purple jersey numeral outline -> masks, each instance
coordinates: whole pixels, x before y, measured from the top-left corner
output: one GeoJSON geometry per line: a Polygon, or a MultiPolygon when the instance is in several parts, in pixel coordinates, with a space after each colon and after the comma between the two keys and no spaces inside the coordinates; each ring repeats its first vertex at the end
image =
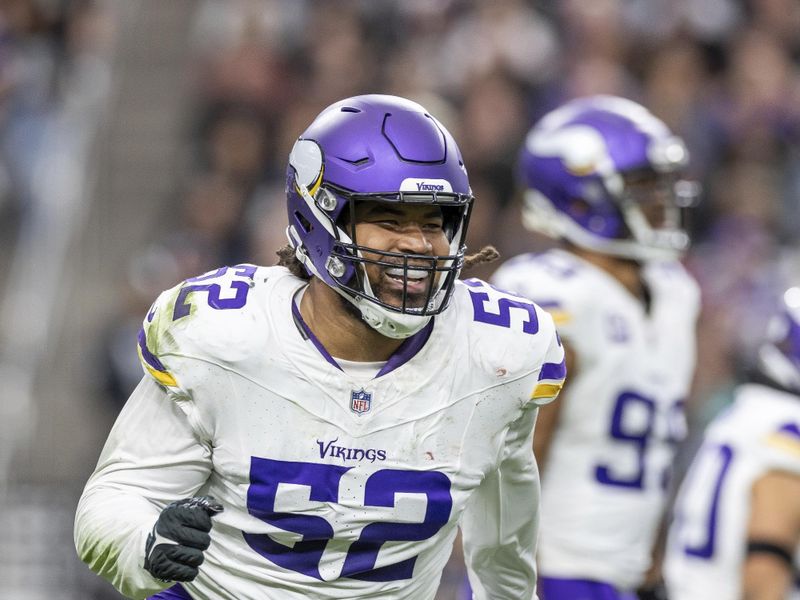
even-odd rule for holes
{"type": "MultiPolygon", "coordinates": [[[[273,540],[269,534],[258,534],[243,532],[244,539],[251,548],[268,560],[284,568],[321,580],[319,565],[328,541],[334,537],[333,526],[320,516],[275,512],[275,503],[279,484],[284,483],[308,486],[310,501],[337,503],[341,477],[352,468],[335,465],[275,460],[252,457],[247,502],[248,512],[259,519],[278,528],[304,536],[290,548],[273,540]]],[[[426,518],[420,523],[376,522],[364,527],[359,537],[349,548],[340,576],[367,581],[391,581],[411,578],[417,556],[375,569],[378,552],[384,543],[390,541],[419,541],[431,538],[448,522],[452,508],[451,483],[445,474],[434,471],[421,471],[384,469],[372,473],[365,482],[365,506],[393,507],[397,493],[418,493],[427,495],[426,518]]]]}
{"type": "MultiPolygon", "coordinates": [[[[235,265],[233,275],[249,278],[250,281],[234,281],[230,283],[229,289],[237,290],[232,298],[221,298],[221,285],[214,283],[195,283],[182,287],[176,300],[173,312],[173,322],[191,314],[191,304],[188,300],[189,294],[196,292],[207,292],[207,304],[213,309],[222,310],[236,309],[241,308],[246,304],[247,298],[257,267],[253,265],[235,265]]],[[[231,267],[222,267],[207,274],[185,280],[187,283],[207,281],[221,277],[226,274],[231,267]]]]}
{"type": "Polygon", "coordinates": [[[609,431],[611,438],[618,442],[632,445],[637,453],[637,469],[632,475],[623,477],[613,471],[612,465],[597,465],[595,469],[595,477],[598,482],[605,485],[627,488],[642,489],[644,484],[645,476],[645,457],[653,427],[655,419],[656,406],[653,400],[635,392],[627,391],[620,394],[615,403],[609,431]],[[637,432],[625,431],[624,414],[629,407],[637,404],[645,407],[647,411],[647,421],[643,430],[637,432]]]}
{"type": "Polygon", "coordinates": [[[685,544],[683,550],[686,555],[708,560],[713,556],[716,544],[716,533],[718,521],[719,505],[725,480],[734,456],[733,448],[725,443],[705,446],[701,451],[706,455],[710,453],[718,453],[721,461],[714,485],[710,504],[707,513],[707,519],[705,527],[706,537],[704,543],[695,545],[685,544]]]}
{"type": "MultiPolygon", "coordinates": [[[[624,476],[614,471],[612,465],[600,464],[595,467],[595,480],[604,485],[633,489],[643,489],[646,479],[646,457],[654,429],[657,412],[656,401],[631,390],[620,393],[615,402],[608,434],[616,442],[630,445],[637,454],[637,468],[635,472],[624,476]],[[624,414],[629,408],[636,405],[643,406],[647,412],[647,420],[643,428],[637,431],[626,430],[624,414]]],[[[682,398],[671,405],[667,414],[667,436],[665,441],[675,450],[683,432],[678,430],[677,419],[683,419],[684,402],[682,398]]],[[[671,466],[667,466],[659,480],[662,490],[667,488],[671,474],[671,466]]]]}

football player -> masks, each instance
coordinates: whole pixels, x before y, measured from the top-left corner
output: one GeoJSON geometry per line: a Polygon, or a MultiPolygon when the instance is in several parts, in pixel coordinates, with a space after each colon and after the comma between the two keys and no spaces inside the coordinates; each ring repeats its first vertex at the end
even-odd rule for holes
{"type": "Polygon", "coordinates": [[[480,280],[459,280],[461,267],[477,258],[464,255],[472,197],[461,153],[447,130],[419,104],[393,96],[369,95],[346,99],[327,107],[298,139],[290,153],[286,185],[290,250],[280,252],[282,266],[236,265],[190,279],[163,293],[146,316],[138,347],[147,374],[120,414],[79,503],[75,528],[77,551],[89,567],[129,597],[166,599],[297,600],[311,598],[433,599],[460,521],[466,559],[477,598],[517,600],[535,598],[535,547],[539,482],[531,442],[537,407],[555,398],[565,377],[564,355],[551,317],[529,300],[498,291],[480,280]]]}
{"type": "Polygon", "coordinates": [[[734,403],[708,426],[703,442],[681,486],[670,531],[665,567],[665,576],[670,600],[773,600],[799,597],[794,578],[800,570],[800,456],[800,287],[785,292],[781,311],[771,321],[767,340],[760,350],[758,364],[749,382],[737,389],[734,403]]]}
{"type": "Polygon", "coordinates": [[[538,561],[540,572],[539,596],[544,600],[631,598],[651,565],[651,550],[662,515],[674,445],[685,429],[682,408],[695,367],[695,324],[699,306],[698,286],[677,260],[688,245],[688,235],[681,225],[681,207],[690,203],[694,186],[679,179],[688,157],[685,145],[645,108],[621,97],[597,96],[573,100],[545,116],[528,134],[519,158],[525,198],[525,226],[562,241],[561,246],[541,254],[528,254],[511,259],[494,274],[494,285],[530,298],[553,314],[564,342],[570,379],[559,402],[540,411],[534,444],[542,476],[542,515],[538,561]]]}

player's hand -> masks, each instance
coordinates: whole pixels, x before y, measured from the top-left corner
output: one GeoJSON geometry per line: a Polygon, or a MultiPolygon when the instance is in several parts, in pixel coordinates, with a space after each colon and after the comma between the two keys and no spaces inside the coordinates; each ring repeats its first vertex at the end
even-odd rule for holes
{"type": "Polygon", "coordinates": [[[164,508],[148,537],[145,552],[144,568],[158,580],[184,582],[193,580],[198,575],[198,568],[204,560],[203,551],[209,547],[211,539],[209,533],[212,526],[211,518],[222,511],[223,507],[213,497],[203,496],[174,501],[164,508]]]}

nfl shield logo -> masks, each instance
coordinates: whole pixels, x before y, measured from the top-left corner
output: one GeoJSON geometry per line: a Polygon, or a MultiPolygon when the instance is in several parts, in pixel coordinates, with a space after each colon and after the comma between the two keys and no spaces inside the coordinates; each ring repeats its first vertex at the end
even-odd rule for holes
{"type": "Polygon", "coordinates": [[[372,394],[366,391],[362,388],[360,391],[351,391],[351,401],[350,406],[352,411],[358,414],[362,414],[370,410],[372,394]]]}

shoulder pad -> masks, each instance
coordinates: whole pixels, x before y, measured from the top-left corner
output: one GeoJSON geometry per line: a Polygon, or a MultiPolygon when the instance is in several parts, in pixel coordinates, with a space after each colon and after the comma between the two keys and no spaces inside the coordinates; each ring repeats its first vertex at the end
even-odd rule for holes
{"type": "MultiPolygon", "coordinates": [[[[139,355],[145,371],[159,383],[169,388],[181,389],[181,377],[171,365],[172,357],[184,357],[233,360],[236,353],[247,352],[244,343],[251,335],[253,327],[259,319],[259,308],[256,302],[247,303],[253,295],[252,290],[256,285],[256,271],[268,271],[252,265],[243,264],[230,267],[224,267],[184,281],[161,294],[148,312],[139,335],[139,355]]],[[[267,279],[259,275],[259,280],[267,279]]]]}
{"type": "Polygon", "coordinates": [[[525,254],[511,259],[501,266],[492,278],[492,284],[499,288],[532,300],[551,315],[559,328],[570,323],[580,311],[583,298],[591,294],[591,290],[596,289],[596,282],[592,282],[592,271],[585,268],[583,263],[566,252],[553,251],[540,254],[525,254]]]}
{"type": "Polygon", "coordinates": [[[765,436],[762,441],[772,459],[773,466],[796,473],[800,473],[800,421],[796,422],[790,421],[783,424],[776,429],[765,436]]]}
{"type": "Polygon", "coordinates": [[[473,323],[470,329],[471,351],[480,364],[486,365],[491,372],[501,369],[512,375],[539,371],[538,383],[530,398],[540,403],[546,402],[555,397],[563,384],[565,375],[564,354],[551,316],[534,302],[526,298],[500,290],[478,279],[469,279],[462,282],[459,300],[464,303],[473,323]]]}

